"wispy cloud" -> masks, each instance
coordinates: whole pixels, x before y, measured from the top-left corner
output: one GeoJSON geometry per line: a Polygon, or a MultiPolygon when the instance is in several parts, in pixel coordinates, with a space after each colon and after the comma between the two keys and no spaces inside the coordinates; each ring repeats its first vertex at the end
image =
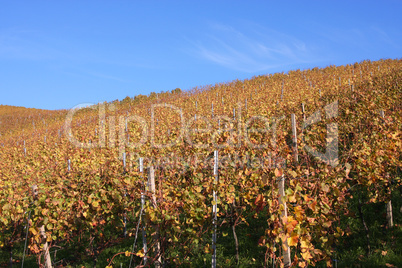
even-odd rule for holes
{"type": "Polygon", "coordinates": [[[191,45],[190,53],[195,56],[234,70],[251,73],[264,71],[282,66],[299,63],[310,62],[315,59],[312,52],[304,42],[292,36],[270,29],[250,23],[238,29],[228,25],[217,23],[209,23],[208,28],[208,32],[199,38],[195,39],[185,38],[191,45]]]}
{"type": "Polygon", "coordinates": [[[384,42],[394,47],[395,48],[400,48],[400,45],[393,41],[393,40],[388,33],[384,31],[384,30],[377,26],[372,26],[371,29],[375,34],[377,34],[380,39],[384,42]]]}

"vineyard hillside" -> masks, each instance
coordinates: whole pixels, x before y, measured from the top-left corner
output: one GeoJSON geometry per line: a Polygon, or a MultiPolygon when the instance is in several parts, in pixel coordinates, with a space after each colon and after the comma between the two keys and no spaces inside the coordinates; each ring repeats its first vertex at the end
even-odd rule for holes
{"type": "Polygon", "coordinates": [[[30,267],[208,267],[309,267],[402,267],[402,61],[388,59],[271,74],[195,88],[128,97],[124,99],[65,110],[44,110],[0,105],[0,267],[11,265],[30,267]]]}

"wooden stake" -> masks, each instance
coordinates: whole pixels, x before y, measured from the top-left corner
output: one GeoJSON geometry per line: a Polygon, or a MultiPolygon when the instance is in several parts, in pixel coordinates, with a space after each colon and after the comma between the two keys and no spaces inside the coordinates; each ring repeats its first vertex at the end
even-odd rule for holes
{"type": "Polygon", "coordinates": [[[392,204],[391,199],[387,204],[386,206],[387,216],[388,227],[390,228],[393,227],[393,219],[392,204]]]}
{"type": "MultiPolygon", "coordinates": [[[[392,205],[391,198],[388,203],[386,205],[386,215],[388,226],[389,228],[393,227],[393,218],[392,205]]],[[[383,110],[380,111],[380,116],[383,118],[385,118],[385,115],[383,110]]],[[[390,194],[391,196],[391,193],[390,194]]]]}
{"type": "MultiPolygon", "coordinates": [[[[127,235],[127,227],[126,212],[124,212],[123,220],[124,228],[123,234],[125,238],[127,235]]],[[[122,156],[123,164],[123,173],[127,172],[126,171],[126,154],[124,151],[122,156]]],[[[126,198],[126,190],[125,188],[124,199],[126,198]]]]}
{"type": "MultiPolygon", "coordinates": [[[[43,225],[39,228],[39,232],[42,238],[42,243],[44,243],[43,250],[44,255],[45,259],[45,268],[52,268],[52,264],[50,256],[48,243],[47,241],[47,237],[45,231],[45,226],[43,225]]],[[[31,189],[32,189],[32,192],[34,200],[37,200],[38,198],[38,187],[37,185],[33,185],[31,189]]]]}
{"type": "MultiPolygon", "coordinates": [[[[142,217],[143,221],[142,232],[143,248],[144,252],[144,256],[143,258],[144,264],[145,266],[147,262],[147,258],[146,256],[148,252],[147,245],[146,233],[145,226],[145,222],[144,217],[142,217]]],[[[144,191],[141,191],[141,210],[144,215],[145,213],[145,198],[144,191]]],[[[143,175],[143,158],[139,158],[139,167],[141,175],[142,177],[143,175]]]]}
{"type": "MultiPolygon", "coordinates": [[[[284,183],[285,179],[284,175],[281,175],[279,178],[278,186],[279,190],[279,196],[280,194],[279,201],[280,206],[282,203],[284,211],[282,211],[281,218],[285,218],[285,224],[287,220],[287,206],[286,202],[283,201],[285,194],[284,187],[285,189],[284,183]]],[[[282,241],[284,248],[286,248],[286,250],[283,250],[283,255],[284,267],[290,267],[291,262],[290,251],[287,241],[287,239],[283,240],[285,241],[282,241]]]]}
{"type": "MultiPolygon", "coordinates": [[[[150,166],[148,170],[148,189],[149,189],[151,193],[151,197],[153,205],[156,209],[157,205],[156,206],[157,202],[155,192],[155,174],[154,167],[150,166]]],[[[159,227],[156,226],[156,231],[154,237],[155,243],[155,252],[157,255],[157,262],[155,263],[155,267],[161,267],[162,264],[161,249],[159,238],[159,227]]]]}
{"type": "MultiPolygon", "coordinates": [[[[214,189],[213,191],[213,226],[212,245],[213,250],[212,261],[212,268],[216,268],[216,242],[217,222],[217,195],[214,189]]],[[[213,171],[216,184],[218,181],[218,152],[216,149],[214,152],[214,167],[213,171]]]]}
{"type": "Polygon", "coordinates": [[[291,114],[292,131],[293,137],[293,146],[294,156],[295,164],[299,163],[298,162],[298,155],[297,138],[297,134],[296,123],[295,114],[291,114]]]}

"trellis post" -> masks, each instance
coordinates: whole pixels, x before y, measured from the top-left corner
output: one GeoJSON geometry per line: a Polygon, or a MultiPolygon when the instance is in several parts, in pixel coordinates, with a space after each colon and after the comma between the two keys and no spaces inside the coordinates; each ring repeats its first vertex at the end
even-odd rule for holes
{"type": "MultiPolygon", "coordinates": [[[[283,206],[283,210],[281,214],[281,218],[286,220],[285,221],[286,223],[287,219],[287,205],[285,201],[284,202],[285,194],[284,187],[285,177],[283,174],[279,176],[278,189],[279,187],[279,204],[283,206]]],[[[287,241],[286,237],[285,240],[281,242],[283,243],[283,248],[286,248],[286,250],[283,249],[283,257],[284,267],[290,267],[291,262],[290,249],[287,242],[287,241]]]]}
{"type": "MultiPolygon", "coordinates": [[[[147,258],[146,256],[148,251],[147,247],[147,243],[145,225],[145,220],[143,220],[142,233],[143,247],[144,255],[143,260],[144,262],[144,266],[147,262],[147,258]]],[[[144,189],[141,192],[141,211],[144,215],[145,200],[144,189]]],[[[143,158],[139,158],[139,167],[141,175],[142,177],[144,169],[143,168],[143,158]]],[[[146,187],[142,187],[144,188],[146,187]]],[[[141,216],[143,216],[142,214],[141,216]]],[[[143,219],[143,217],[141,218],[143,219]]]]}
{"type": "MultiPolygon", "coordinates": [[[[43,224],[39,229],[40,236],[42,237],[43,246],[43,250],[45,261],[45,267],[48,268],[52,268],[52,264],[50,256],[48,243],[47,241],[47,237],[45,231],[45,227],[43,224]]],[[[33,199],[36,200],[38,199],[38,187],[37,185],[33,185],[31,189],[32,189],[33,199]]]]}
{"type": "MultiPolygon", "coordinates": [[[[148,188],[151,193],[151,197],[153,205],[156,209],[157,204],[156,201],[157,203],[155,192],[155,170],[153,166],[148,167],[148,188]]],[[[161,267],[162,263],[161,251],[161,247],[159,239],[159,229],[160,228],[156,227],[156,231],[154,236],[155,244],[155,251],[157,255],[157,262],[155,263],[155,267],[161,267]]]]}
{"type": "MultiPolygon", "coordinates": [[[[213,190],[213,226],[212,245],[213,250],[212,261],[212,268],[216,268],[216,242],[217,222],[217,194],[215,190],[213,190]]],[[[213,172],[215,179],[216,184],[218,181],[218,152],[216,149],[214,152],[214,167],[213,172]]]]}
{"type": "MultiPolygon", "coordinates": [[[[393,218],[392,205],[391,198],[388,203],[386,205],[386,216],[389,229],[393,227],[393,218]]],[[[384,120],[385,116],[384,112],[382,109],[380,112],[380,115],[384,120]]]]}

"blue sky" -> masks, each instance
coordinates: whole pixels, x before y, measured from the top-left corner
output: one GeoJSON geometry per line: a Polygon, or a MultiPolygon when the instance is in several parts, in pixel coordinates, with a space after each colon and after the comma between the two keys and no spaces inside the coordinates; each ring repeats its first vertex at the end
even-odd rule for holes
{"type": "Polygon", "coordinates": [[[353,63],[367,59],[376,60],[383,58],[401,58],[402,44],[402,1],[99,1],[59,1],[2,1],[0,11],[0,104],[47,109],[68,109],[80,103],[98,103],[152,92],[169,91],[178,87],[184,90],[199,86],[249,78],[253,76],[284,71],[353,63]]]}

